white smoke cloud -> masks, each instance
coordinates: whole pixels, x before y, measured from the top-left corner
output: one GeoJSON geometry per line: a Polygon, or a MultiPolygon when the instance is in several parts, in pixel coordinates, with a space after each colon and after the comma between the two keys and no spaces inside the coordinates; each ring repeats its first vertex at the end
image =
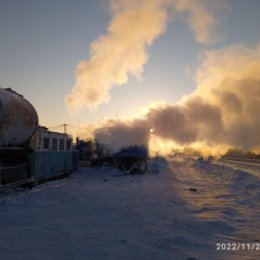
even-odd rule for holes
{"type": "MultiPolygon", "coordinates": [[[[150,128],[154,129],[153,138],[162,150],[164,143],[170,144],[179,148],[194,147],[212,153],[223,153],[229,148],[239,148],[260,151],[260,47],[250,48],[240,45],[235,45],[218,50],[204,51],[196,74],[197,88],[193,93],[182,98],[178,103],[173,105],[160,102],[151,106],[143,117],[132,121],[114,121],[104,122],[102,127],[94,129],[94,135],[108,143],[112,143],[116,150],[126,146],[140,144],[147,144],[150,137],[150,128]]],[[[76,84],[65,100],[69,108],[77,112],[84,107],[95,108],[100,104],[109,101],[109,90],[115,85],[122,85],[128,81],[129,73],[139,78],[148,59],[147,47],[153,44],[154,40],[166,31],[167,24],[171,19],[180,17],[185,20],[194,34],[197,41],[203,43],[211,43],[214,39],[212,32],[217,21],[215,14],[216,7],[212,2],[205,0],[119,0],[110,2],[110,8],[112,19],[108,27],[107,34],[98,38],[91,46],[91,56],[89,60],[80,62],[77,68],[76,77],[76,84]]]]}
{"type": "Polygon", "coordinates": [[[183,0],[179,1],[172,1],[172,5],[174,6],[176,12],[182,15],[184,15],[183,17],[189,26],[191,30],[195,33],[195,37],[198,42],[203,43],[209,43],[213,42],[215,37],[214,38],[212,34],[212,30],[214,27],[216,22],[216,18],[213,14],[212,10],[209,9],[209,5],[208,1],[202,0],[196,0],[198,1],[190,0],[183,0]]]}
{"type": "Polygon", "coordinates": [[[71,92],[65,99],[66,104],[70,112],[77,113],[84,107],[95,108],[100,104],[109,102],[109,91],[115,85],[121,85],[128,82],[129,73],[140,79],[144,65],[148,59],[147,47],[153,44],[154,40],[166,31],[166,27],[171,17],[177,14],[186,20],[191,29],[195,34],[196,40],[202,43],[207,43],[211,41],[210,31],[214,27],[215,23],[214,9],[209,6],[206,0],[121,0],[115,1],[110,1],[110,10],[112,15],[112,19],[108,27],[106,35],[100,37],[91,44],[91,56],[89,60],[81,61],[77,67],[76,72],[76,82],[71,92]]]}
{"type": "Polygon", "coordinates": [[[96,140],[105,145],[108,150],[113,153],[117,152],[122,148],[133,146],[137,145],[148,146],[149,138],[149,129],[148,122],[143,119],[137,119],[130,121],[114,120],[110,120],[105,123],[102,127],[95,129],[94,134],[96,140]]]}
{"type": "Polygon", "coordinates": [[[185,97],[176,105],[170,105],[165,108],[159,108],[152,110],[148,114],[148,118],[151,124],[156,126],[159,136],[165,139],[170,139],[184,146],[199,143],[212,149],[219,144],[226,148],[231,147],[260,151],[260,50],[259,46],[251,49],[238,45],[212,51],[205,51],[201,63],[197,72],[197,89],[191,94],[185,97]]]}
{"type": "Polygon", "coordinates": [[[183,148],[192,147],[213,154],[218,154],[225,153],[228,148],[235,148],[251,150],[260,153],[260,46],[252,49],[238,45],[216,50],[206,51],[202,56],[200,64],[196,75],[197,81],[197,89],[174,105],[167,104],[160,102],[151,107],[145,116],[137,121],[113,123],[109,125],[109,131],[117,134],[111,135],[111,139],[118,143],[118,147],[124,147],[128,143],[121,143],[120,138],[117,141],[117,136],[122,132],[129,133],[122,140],[131,140],[131,144],[139,144],[139,136],[144,140],[149,140],[149,129],[153,129],[153,142],[151,143],[153,151],[160,150],[164,147],[169,150],[169,143],[175,148],[183,148]],[[122,123],[126,129],[122,131],[122,123]],[[157,143],[159,147],[154,147],[157,143]]]}
{"type": "Polygon", "coordinates": [[[155,38],[165,31],[167,20],[167,12],[164,6],[164,0],[140,0],[136,1],[124,0],[119,1],[112,1],[111,6],[112,20],[108,27],[108,34],[100,37],[91,44],[91,58],[87,61],[81,61],[77,67],[76,76],[76,83],[71,92],[66,98],[66,103],[71,110],[78,112],[82,107],[87,106],[91,108],[96,108],[100,103],[105,103],[109,101],[109,91],[114,84],[121,85],[128,81],[128,73],[140,78],[143,69],[143,65],[147,62],[148,56],[146,47],[152,44],[155,38]]]}

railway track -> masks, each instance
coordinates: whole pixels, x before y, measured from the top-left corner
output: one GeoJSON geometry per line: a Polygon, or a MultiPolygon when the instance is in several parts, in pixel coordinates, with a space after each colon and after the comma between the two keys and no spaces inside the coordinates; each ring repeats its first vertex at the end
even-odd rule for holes
{"type": "Polygon", "coordinates": [[[256,166],[260,167],[260,159],[253,159],[245,158],[229,157],[225,157],[221,158],[221,161],[228,162],[243,164],[248,165],[256,166]]]}
{"type": "Polygon", "coordinates": [[[260,160],[256,159],[241,158],[227,157],[223,157],[225,158],[221,158],[220,161],[221,162],[232,167],[232,168],[240,170],[244,170],[253,174],[257,176],[260,176],[260,160]]]}

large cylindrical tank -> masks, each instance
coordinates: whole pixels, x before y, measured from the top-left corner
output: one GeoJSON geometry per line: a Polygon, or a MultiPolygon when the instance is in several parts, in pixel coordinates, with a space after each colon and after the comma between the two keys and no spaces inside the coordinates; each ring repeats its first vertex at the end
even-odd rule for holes
{"type": "Polygon", "coordinates": [[[26,145],[36,130],[38,126],[38,116],[36,111],[32,105],[21,95],[10,89],[6,89],[0,88],[0,147],[22,147],[26,145]]]}

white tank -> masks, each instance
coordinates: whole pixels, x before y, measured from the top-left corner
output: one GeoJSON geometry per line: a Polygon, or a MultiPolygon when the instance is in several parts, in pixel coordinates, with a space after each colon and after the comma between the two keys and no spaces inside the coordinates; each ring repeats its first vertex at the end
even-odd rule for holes
{"type": "Polygon", "coordinates": [[[6,89],[0,88],[0,147],[22,147],[26,145],[36,130],[38,126],[38,116],[36,111],[32,105],[21,95],[10,89],[6,89]]]}

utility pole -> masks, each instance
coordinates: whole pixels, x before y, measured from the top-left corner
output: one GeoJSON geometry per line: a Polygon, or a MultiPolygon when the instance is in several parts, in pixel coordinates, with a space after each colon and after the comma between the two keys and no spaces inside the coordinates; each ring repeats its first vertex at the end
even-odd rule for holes
{"type": "Polygon", "coordinates": [[[67,124],[62,125],[64,126],[64,134],[67,134],[67,124]]]}

